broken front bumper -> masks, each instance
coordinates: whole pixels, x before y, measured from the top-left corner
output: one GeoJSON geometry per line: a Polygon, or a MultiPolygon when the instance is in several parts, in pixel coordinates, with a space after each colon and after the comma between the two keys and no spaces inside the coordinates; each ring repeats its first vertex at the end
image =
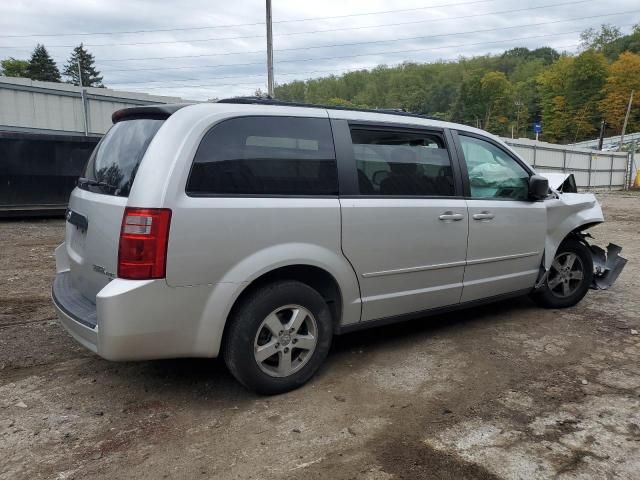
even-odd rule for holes
{"type": "Polygon", "coordinates": [[[607,247],[606,251],[600,247],[593,245],[589,245],[592,254],[594,270],[594,274],[591,288],[596,289],[608,289],[616,280],[622,271],[628,260],[618,255],[622,249],[620,246],[610,243],[607,247]]]}

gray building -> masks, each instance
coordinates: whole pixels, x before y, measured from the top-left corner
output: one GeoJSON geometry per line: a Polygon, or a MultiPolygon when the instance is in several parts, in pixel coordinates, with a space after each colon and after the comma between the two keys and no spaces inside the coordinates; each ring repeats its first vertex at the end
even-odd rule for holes
{"type": "Polygon", "coordinates": [[[37,213],[51,214],[64,212],[69,195],[76,183],[77,178],[83,174],[87,160],[98,141],[111,125],[111,116],[114,111],[127,107],[164,103],[185,102],[182,98],[151,95],[100,88],[80,88],[69,84],[33,81],[21,78],[0,77],[0,217],[10,215],[31,215],[37,213]]]}
{"type": "Polygon", "coordinates": [[[0,76],[0,131],[27,132],[52,134],[85,135],[85,117],[83,113],[83,96],[86,114],[87,134],[92,135],[103,135],[111,124],[111,114],[116,110],[127,107],[152,104],[185,102],[185,100],[177,97],[158,96],[134,92],[117,91],[105,88],[84,87],[84,96],[81,88],[70,84],[34,81],[29,79],[0,76]]]}

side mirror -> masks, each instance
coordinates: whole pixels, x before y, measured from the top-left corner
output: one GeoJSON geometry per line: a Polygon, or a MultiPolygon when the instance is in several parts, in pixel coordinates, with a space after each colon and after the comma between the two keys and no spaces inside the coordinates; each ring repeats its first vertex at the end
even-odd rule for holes
{"type": "Polygon", "coordinates": [[[549,186],[548,179],[539,175],[532,175],[529,179],[529,198],[533,200],[541,200],[547,197],[549,193],[549,186]]]}

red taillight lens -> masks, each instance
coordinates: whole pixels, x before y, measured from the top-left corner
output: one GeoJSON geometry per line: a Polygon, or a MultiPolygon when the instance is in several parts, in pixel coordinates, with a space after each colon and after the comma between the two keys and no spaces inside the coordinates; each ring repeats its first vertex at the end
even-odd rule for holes
{"type": "Polygon", "coordinates": [[[171,209],[158,209],[132,208],[126,207],[123,217],[119,242],[118,263],[118,277],[126,279],[153,279],[164,278],[166,273],[166,260],[171,214],[171,209]]]}

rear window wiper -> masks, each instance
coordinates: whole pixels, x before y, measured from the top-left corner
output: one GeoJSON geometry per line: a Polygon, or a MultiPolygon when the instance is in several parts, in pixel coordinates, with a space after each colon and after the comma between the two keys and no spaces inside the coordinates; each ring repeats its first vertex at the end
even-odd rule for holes
{"type": "Polygon", "coordinates": [[[106,182],[100,181],[95,180],[84,177],[80,177],[77,182],[78,186],[94,186],[112,189],[112,190],[116,190],[120,187],[113,185],[106,182]]]}

